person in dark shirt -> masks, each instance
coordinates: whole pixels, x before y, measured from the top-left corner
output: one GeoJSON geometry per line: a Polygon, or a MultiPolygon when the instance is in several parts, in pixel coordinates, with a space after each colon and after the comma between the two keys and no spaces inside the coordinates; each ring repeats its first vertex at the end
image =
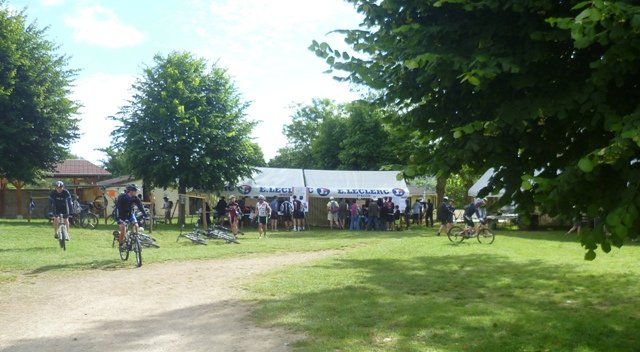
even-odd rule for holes
{"type": "MultiPolygon", "coordinates": [[[[53,219],[54,237],[57,238],[58,220],[57,215],[62,215],[68,232],[70,228],[69,219],[70,212],[72,208],[72,197],[69,191],[64,188],[64,183],[61,181],[55,181],[55,190],[52,191],[49,196],[49,207],[50,211],[49,216],[54,218],[53,219]]],[[[67,241],[69,238],[67,235],[67,241]]]]}
{"type": "Polygon", "coordinates": [[[139,229],[137,220],[134,212],[133,211],[134,204],[146,219],[147,215],[148,217],[141,201],[137,196],[138,188],[135,184],[126,185],[125,191],[118,196],[115,206],[116,210],[116,216],[119,226],[120,233],[118,239],[121,246],[123,243],[126,230],[126,222],[132,223],[134,232],[138,232],[139,229]]]}
{"type": "Polygon", "coordinates": [[[219,225],[224,226],[224,221],[226,213],[226,210],[228,206],[224,196],[222,196],[219,200],[215,207],[216,213],[217,218],[218,216],[218,221],[219,225]]]}

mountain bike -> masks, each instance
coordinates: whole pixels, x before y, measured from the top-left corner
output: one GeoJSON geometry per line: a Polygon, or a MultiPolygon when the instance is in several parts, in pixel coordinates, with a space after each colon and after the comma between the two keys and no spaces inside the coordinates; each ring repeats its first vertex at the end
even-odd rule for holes
{"type": "MultiPolygon", "coordinates": [[[[141,245],[145,247],[152,248],[150,247],[156,248],[160,248],[160,246],[156,243],[156,239],[153,237],[146,234],[142,233],[143,229],[139,229],[141,230],[138,233],[138,237],[141,245]]],[[[118,230],[114,230],[112,234],[113,236],[112,244],[112,248],[114,248],[116,243],[118,242],[119,235],[119,231],[118,230]]]]}
{"type": "Polygon", "coordinates": [[[473,228],[466,225],[463,226],[457,225],[452,226],[449,230],[447,234],[450,241],[456,243],[460,243],[469,238],[476,237],[479,243],[492,244],[495,239],[495,235],[486,225],[481,223],[478,227],[477,231],[473,228]]]}
{"type": "MultiPolygon", "coordinates": [[[[129,252],[132,251],[135,253],[137,267],[140,267],[142,264],[142,246],[140,242],[139,233],[134,231],[129,227],[133,225],[127,221],[125,225],[127,228],[123,244],[118,246],[120,258],[124,261],[128,260],[129,252]]],[[[114,231],[114,242],[115,240],[117,231],[114,231]]]]}
{"type": "Polygon", "coordinates": [[[191,240],[193,243],[201,245],[207,245],[207,240],[199,236],[204,235],[204,231],[197,228],[197,226],[190,232],[183,233],[184,224],[181,227],[180,233],[177,238],[176,241],[177,243],[181,237],[184,238],[191,240]]]}
{"type": "Polygon", "coordinates": [[[224,227],[220,226],[215,226],[207,230],[202,230],[202,234],[208,238],[215,239],[220,239],[226,241],[226,243],[233,243],[238,244],[240,243],[230,230],[224,227]]]}
{"type": "Polygon", "coordinates": [[[56,230],[56,237],[59,242],[60,248],[64,251],[66,251],[66,241],[68,241],[69,237],[68,233],[68,229],[66,225],[62,214],[60,214],[56,216],[58,222],[58,226],[56,230]]]}
{"type": "Polygon", "coordinates": [[[76,222],[79,222],[79,225],[83,228],[95,229],[97,226],[99,221],[99,217],[91,211],[92,205],[90,204],[85,204],[80,206],[81,211],[74,217],[76,222]]]}

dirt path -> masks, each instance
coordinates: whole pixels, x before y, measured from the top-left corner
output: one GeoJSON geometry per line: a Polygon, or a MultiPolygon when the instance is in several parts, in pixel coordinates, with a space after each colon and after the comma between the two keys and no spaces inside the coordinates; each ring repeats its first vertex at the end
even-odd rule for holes
{"type": "Polygon", "coordinates": [[[251,306],[237,299],[242,295],[241,285],[255,275],[288,265],[303,263],[335,254],[335,250],[306,253],[292,253],[273,256],[150,265],[114,271],[85,272],[72,275],[23,276],[16,282],[0,287],[0,351],[109,351],[172,351],[289,351],[291,343],[303,337],[285,330],[260,328],[254,325],[249,317],[251,306]]]}

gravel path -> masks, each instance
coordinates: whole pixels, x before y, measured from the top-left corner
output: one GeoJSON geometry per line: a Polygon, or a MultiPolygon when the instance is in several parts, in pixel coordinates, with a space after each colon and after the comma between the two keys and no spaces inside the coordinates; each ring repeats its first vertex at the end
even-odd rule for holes
{"type": "Polygon", "coordinates": [[[254,276],[281,267],[303,263],[334,255],[336,251],[322,251],[220,260],[146,265],[113,271],[94,271],[69,274],[50,274],[34,276],[20,276],[16,282],[0,286],[0,351],[70,351],[106,351],[172,351],[289,351],[291,343],[304,337],[281,329],[263,328],[255,326],[250,318],[251,305],[237,298],[243,295],[241,285],[254,276]]]}

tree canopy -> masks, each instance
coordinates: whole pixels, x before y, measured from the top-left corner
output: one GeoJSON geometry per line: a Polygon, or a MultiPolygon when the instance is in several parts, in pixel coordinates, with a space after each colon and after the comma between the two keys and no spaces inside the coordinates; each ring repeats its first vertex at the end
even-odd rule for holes
{"type": "Polygon", "coordinates": [[[68,57],[57,54],[57,45],[45,38],[45,29],[39,29],[34,23],[28,24],[23,12],[16,13],[6,8],[5,1],[0,1],[0,119],[3,123],[0,132],[0,176],[12,180],[32,182],[43,176],[43,171],[51,171],[56,164],[63,160],[68,153],[68,147],[78,136],[77,120],[72,117],[80,106],[69,98],[70,91],[76,71],[67,68],[68,57]]]}
{"type": "Polygon", "coordinates": [[[296,104],[291,124],[284,126],[283,132],[289,142],[285,148],[281,148],[275,158],[270,161],[269,165],[273,167],[308,168],[335,170],[378,170],[390,164],[397,164],[398,160],[395,150],[397,142],[393,139],[393,135],[382,122],[390,116],[389,112],[367,101],[362,100],[340,105],[328,99],[314,99],[311,105],[296,104]]]}
{"type": "Polygon", "coordinates": [[[406,174],[449,174],[467,166],[480,172],[492,166],[498,171],[483,194],[504,188],[502,203],[516,202],[522,212],[538,211],[569,218],[580,212],[605,223],[610,236],[600,227],[581,238],[589,259],[593,259],[598,245],[607,253],[612,245],[621,246],[627,236],[636,237],[640,228],[640,163],[640,109],[640,5],[633,1],[504,1],[436,0],[414,1],[388,0],[350,0],[365,17],[361,29],[341,30],[354,53],[338,52],[325,43],[314,42],[311,47],[333,70],[347,72],[337,78],[365,85],[382,92],[380,101],[401,111],[396,123],[408,126],[406,137],[420,148],[406,155],[406,174]]]}
{"type": "Polygon", "coordinates": [[[180,193],[185,193],[187,188],[211,190],[222,190],[225,185],[236,182],[238,178],[251,176],[255,166],[263,163],[261,150],[249,137],[255,124],[246,120],[245,113],[248,103],[243,101],[226,70],[188,53],[173,52],[166,56],[155,55],[154,66],[145,68],[142,75],[133,86],[134,94],[128,105],[122,108],[114,118],[122,124],[113,133],[117,141],[116,150],[121,149],[127,166],[133,175],[142,178],[147,184],[159,187],[177,187],[180,193]]]}

